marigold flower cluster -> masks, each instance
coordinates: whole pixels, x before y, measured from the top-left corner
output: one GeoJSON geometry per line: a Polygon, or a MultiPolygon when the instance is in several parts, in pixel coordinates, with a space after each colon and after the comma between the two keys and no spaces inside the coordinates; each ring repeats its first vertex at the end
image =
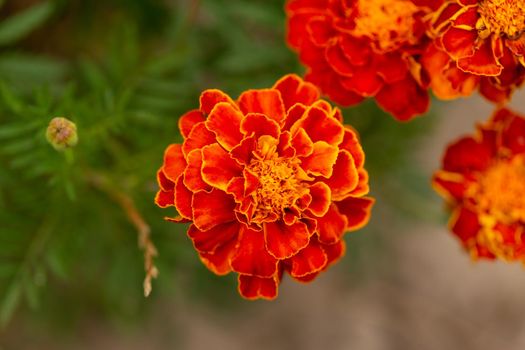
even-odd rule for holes
{"type": "Polygon", "coordinates": [[[523,84],[525,76],[525,0],[449,0],[444,2],[443,6],[431,16],[431,30],[434,41],[427,49],[422,60],[430,78],[430,86],[438,98],[446,99],[467,96],[477,89],[488,99],[501,105],[509,100],[514,90],[523,84]]]}
{"type": "Polygon", "coordinates": [[[433,181],[434,187],[448,202],[453,212],[450,222],[451,229],[474,259],[498,259],[525,262],[525,118],[507,109],[501,109],[485,124],[478,127],[474,135],[464,137],[448,147],[443,160],[443,168],[435,174],[433,181]]]}
{"type": "Polygon", "coordinates": [[[300,59],[308,68],[306,78],[320,87],[322,91],[334,101],[345,106],[355,105],[367,97],[374,97],[379,105],[399,120],[408,120],[415,116],[426,112],[429,106],[428,79],[421,65],[420,58],[431,39],[427,35],[427,16],[441,5],[442,0],[292,0],[287,3],[286,10],[289,18],[287,40],[291,47],[298,51],[300,59]]]}
{"type": "Polygon", "coordinates": [[[429,88],[438,98],[447,99],[468,96],[478,89],[489,100],[501,104],[509,100],[514,90],[521,85],[525,79],[525,0],[288,0],[286,8],[288,19],[288,44],[299,53],[299,58],[308,68],[306,78],[317,85],[333,101],[345,106],[355,105],[367,97],[373,97],[380,106],[399,120],[404,121],[426,112],[429,106],[429,88]]]}
{"type": "Polygon", "coordinates": [[[345,244],[342,237],[345,232],[359,229],[367,223],[374,200],[365,196],[368,192],[368,174],[364,167],[364,154],[355,131],[342,123],[341,112],[319,98],[318,89],[294,75],[288,75],[281,79],[271,89],[247,90],[235,101],[219,90],[205,90],[200,97],[200,108],[189,112],[180,118],[180,130],[185,142],[181,144],[172,144],[166,150],[163,164],[158,173],[159,190],[155,202],[161,207],[175,207],[179,215],[167,220],[191,223],[188,233],[203,263],[219,276],[233,272],[238,273],[239,293],[247,299],[263,298],[272,299],[277,296],[279,284],[285,272],[298,281],[310,281],[340,258],[345,252],[345,244]]]}
{"type": "MultiPolygon", "coordinates": [[[[179,124],[184,143],[170,145],[166,150],[163,164],[158,173],[157,205],[163,208],[174,207],[179,214],[167,220],[190,223],[188,234],[203,263],[216,274],[238,273],[239,294],[248,299],[275,299],[284,273],[303,283],[312,280],[342,256],[345,250],[344,233],[362,228],[368,221],[374,200],[368,196],[368,175],[364,167],[365,157],[356,132],[344,124],[341,112],[319,97],[319,90],[333,101],[344,106],[356,105],[366,98],[374,98],[377,104],[399,121],[407,121],[426,112],[430,103],[429,92],[442,99],[454,99],[478,91],[489,100],[504,105],[525,79],[525,0],[287,0],[285,7],[287,18],[287,41],[307,69],[305,81],[294,75],[286,75],[270,89],[248,90],[235,100],[219,90],[205,90],[200,97],[200,108],[182,115],[179,124]]],[[[441,170],[434,175],[433,183],[452,208],[451,229],[474,258],[525,260],[525,119],[505,109],[500,109],[487,124],[479,126],[475,135],[463,138],[447,149],[441,170]]]]}

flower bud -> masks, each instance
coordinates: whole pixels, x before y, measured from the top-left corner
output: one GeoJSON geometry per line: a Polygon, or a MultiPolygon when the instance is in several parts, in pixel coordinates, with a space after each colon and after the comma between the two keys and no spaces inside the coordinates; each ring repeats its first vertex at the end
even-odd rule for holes
{"type": "Polygon", "coordinates": [[[75,124],[69,120],[65,118],[61,117],[56,117],[51,120],[46,131],[46,138],[51,145],[58,151],[63,151],[68,148],[74,147],[78,141],[77,128],[75,124]]]}

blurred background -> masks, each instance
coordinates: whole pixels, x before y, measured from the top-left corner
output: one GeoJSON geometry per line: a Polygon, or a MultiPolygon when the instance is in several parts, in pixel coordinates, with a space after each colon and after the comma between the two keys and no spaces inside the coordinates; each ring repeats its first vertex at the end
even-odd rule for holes
{"type": "MultiPolygon", "coordinates": [[[[237,295],[235,276],[217,277],[203,267],[185,233],[186,227],[162,221],[167,211],[156,208],[152,201],[156,191],[155,172],[161,163],[164,147],[181,139],[177,126],[178,116],[198,106],[198,95],[206,88],[220,88],[235,98],[243,89],[269,87],[284,73],[304,73],[297,58],[284,43],[285,21],[283,0],[0,0],[0,350],[51,349],[243,349],[525,349],[525,274],[520,264],[486,263],[474,264],[446,229],[447,216],[441,200],[430,188],[430,176],[439,166],[444,147],[460,135],[472,132],[474,123],[488,118],[494,108],[478,97],[446,103],[435,102],[428,115],[400,125],[370,102],[344,110],[345,120],[359,130],[366,153],[373,194],[378,199],[369,227],[346,236],[348,249],[346,257],[312,283],[300,284],[284,278],[277,301],[244,301],[237,295]],[[160,272],[149,298],[143,298],[144,261],[134,225],[130,222],[119,198],[126,198],[150,227],[159,255],[154,261],[160,272]],[[79,142],[70,156],[55,151],[45,140],[46,125],[55,116],[66,116],[78,124],[79,142]]],[[[513,106],[518,112],[525,112],[525,93],[515,95],[513,106]]]]}

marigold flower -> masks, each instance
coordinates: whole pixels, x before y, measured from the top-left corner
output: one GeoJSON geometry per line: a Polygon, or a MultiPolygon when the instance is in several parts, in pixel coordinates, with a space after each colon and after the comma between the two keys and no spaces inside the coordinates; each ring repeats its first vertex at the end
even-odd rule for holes
{"type": "Polygon", "coordinates": [[[283,271],[300,281],[310,281],[344,254],[345,244],[342,238],[344,232],[356,230],[366,225],[374,200],[368,197],[368,175],[364,167],[364,155],[355,131],[342,123],[341,112],[318,98],[318,89],[294,75],[288,75],[279,80],[271,89],[247,90],[235,101],[219,90],[205,90],[200,97],[200,108],[187,113],[180,118],[179,124],[184,143],[170,145],[166,150],[163,164],[158,173],[159,190],[155,202],[160,207],[175,206],[180,216],[166,219],[177,222],[191,222],[188,233],[203,263],[216,274],[223,275],[232,271],[238,273],[239,293],[247,299],[275,299],[283,271]]]}
{"type": "Polygon", "coordinates": [[[422,61],[431,79],[431,87],[436,95],[443,99],[450,99],[462,96],[467,96],[477,89],[489,100],[501,104],[510,99],[513,91],[522,84],[525,79],[525,0],[448,0],[431,16],[431,36],[435,39],[425,52],[422,61]]]}
{"type": "Polygon", "coordinates": [[[433,184],[437,192],[445,198],[452,208],[453,212],[450,222],[451,229],[474,258],[493,259],[497,258],[509,261],[525,261],[525,118],[514,113],[507,109],[501,109],[485,124],[477,127],[476,134],[461,139],[448,147],[443,160],[443,169],[438,171],[433,178],[433,184]]]}
{"type": "Polygon", "coordinates": [[[426,23],[425,16],[441,6],[442,0],[289,0],[286,7],[288,19],[288,32],[287,39],[290,46],[298,51],[300,60],[309,68],[305,78],[315,84],[334,101],[345,106],[355,105],[367,97],[374,97],[379,105],[399,120],[408,120],[427,111],[429,104],[429,98],[427,90],[428,79],[422,69],[419,59],[430,39],[426,35],[426,23]]]}

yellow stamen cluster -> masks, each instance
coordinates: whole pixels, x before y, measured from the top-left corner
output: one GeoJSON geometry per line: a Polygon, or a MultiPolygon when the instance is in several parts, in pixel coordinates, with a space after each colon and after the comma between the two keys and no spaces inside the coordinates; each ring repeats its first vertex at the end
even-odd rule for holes
{"type": "MultiPolygon", "coordinates": [[[[525,222],[525,156],[516,156],[512,159],[497,161],[485,172],[481,174],[478,181],[471,189],[469,197],[476,203],[480,213],[479,217],[481,228],[476,240],[480,245],[486,247],[499,258],[510,261],[516,259],[516,249],[515,244],[507,244],[504,240],[502,235],[497,228],[498,223],[509,225],[519,222],[525,222]]],[[[514,241],[519,243],[524,229],[518,228],[515,233],[514,241]]]]}
{"type": "Polygon", "coordinates": [[[518,39],[525,31],[525,0],[481,0],[479,6],[479,12],[480,18],[476,26],[479,31],[482,38],[485,38],[492,34],[505,36],[510,39],[518,39]]]}
{"type": "Polygon", "coordinates": [[[480,179],[480,183],[476,195],[479,208],[488,216],[499,222],[510,224],[519,221],[525,222],[525,156],[517,156],[510,160],[502,160],[494,164],[480,179]]]}
{"type": "Polygon", "coordinates": [[[415,19],[414,14],[420,10],[415,4],[410,1],[402,0],[359,0],[357,7],[357,13],[355,19],[355,25],[354,34],[358,36],[365,36],[374,39],[378,49],[385,51],[393,50],[406,43],[416,43],[418,38],[414,36],[414,31],[415,19]]]}
{"type": "Polygon", "coordinates": [[[253,159],[248,169],[252,174],[256,175],[260,183],[258,188],[254,194],[254,202],[256,206],[255,212],[253,216],[253,221],[257,222],[268,221],[273,221],[282,216],[286,208],[290,208],[302,194],[304,187],[297,175],[297,164],[291,160],[278,157],[274,157],[269,159],[253,159]]]}

